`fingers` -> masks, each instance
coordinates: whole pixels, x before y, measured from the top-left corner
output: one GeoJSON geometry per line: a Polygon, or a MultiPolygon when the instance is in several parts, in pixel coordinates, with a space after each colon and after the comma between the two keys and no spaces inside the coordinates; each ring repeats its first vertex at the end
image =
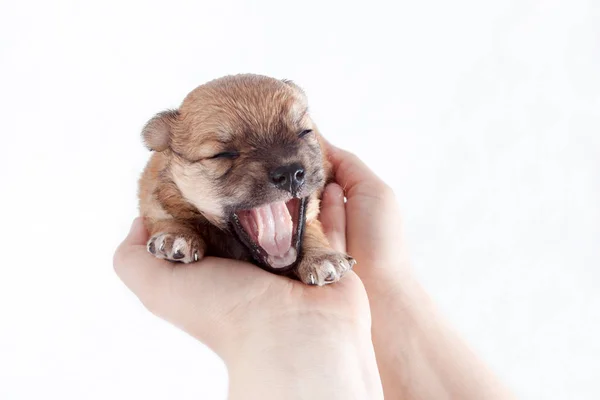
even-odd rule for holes
{"type": "Polygon", "coordinates": [[[148,239],[148,233],[145,228],[142,217],[137,217],[132,223],[129,233],[123,243],[127,243],[131,245],[145,245],[148,239]]]}
{"type": "Polygon", "coordinates": [[[139,217],[133,220],[130,230],[126,237],[118,247],[113,258],[113,265],[116,272],[120,277],[127,265],[127,262],[130,258],[132,253],[138,253],[139,247],[146,244],[148,237],[148,233],[143,223],[143,219],[139,217]]]}
{"type": "Polygon", "coordinates": [[[116,250],[113,261],[116,273],[125,284],[140,300],[150,311],[166,319],[176,322],[189,304],[195,301],[210,306],[209,300],[221,304],[226,302],[225,297],[235,299],[234,293],[248,286],[248,275],[252,275],[251,280],[257,275],[263,273],[269,276],[267,272],[250,266],[243,262],[209,257],[192,264],[176,264],[166,260],[159,259],[148,252],[146,245],[149,236],[141,218],[137,218],[133,223],[128,235],[116,250]],[[219,291],[214,290],[210,291],[210,299],[197,300],[206,292],[206,287],[219,287],[223,289],[219,291]]]}
{"type": "Polygon", "coordinates": [[[344,193],[342,189],[338,184],[332,183],[326,187],[322,197],[320,219],[326,236],[333,249],[342,252],[346,252],[346,229],[344,197],[344,193]]]}
{"type": "Polygon", "coordinates": [[[384,185],[378,176],[368,168],[356,155],[336,147],[325,141],[323,141],[329,161],[332,163],[333,171],[336,182],[343,188],[346,193],[351,193],[359,184],[366,184],[370,186],[375,185],[384,185]]]}
{"type": "Polygon", "coordinates": [[[155,296],[147,296],[153,292],[158,292],[160,288],[166,285],[171,274],[172,267],[165,260],[160,260],[148,253],[146,245],[149,236],[141,218],[136,218],[133,222],[129,232],[127,236],[117,249],[113,259],[113,264],[115,271],[122,281],[139,297],[142,302],[146,303],[146,299],[155,296]]]}

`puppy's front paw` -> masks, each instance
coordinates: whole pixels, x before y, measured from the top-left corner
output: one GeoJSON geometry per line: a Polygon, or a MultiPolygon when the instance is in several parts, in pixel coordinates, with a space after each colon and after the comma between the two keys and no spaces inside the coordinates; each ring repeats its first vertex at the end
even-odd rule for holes
{"type": "Polygon", "coordinates": [[[305,283],[311,285],[316,285],[321,286],[339,281],[344,274],[351,269],[357,263],[354,259],[346,254],[329,250],[325,250],[318,253],[310,252],[305,254],[297,269],[297,276],[305,283]]]}
{"type": "Polygon", "coordinates": [[[195,235],[186,235],[162,232],[151,237],[147,244],[147,248],[149,252],[159,258],[175,262],[190,263],[200,260],[204,255],[205,245],[202,239],[195,235]]]}

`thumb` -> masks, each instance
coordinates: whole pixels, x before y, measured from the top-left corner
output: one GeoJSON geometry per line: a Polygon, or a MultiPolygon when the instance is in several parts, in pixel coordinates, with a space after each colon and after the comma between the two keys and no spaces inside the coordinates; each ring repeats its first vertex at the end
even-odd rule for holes
{"type": "Polygon", "coordinates": [[[145,228],[143,218],[141,217],[136,217],[133,221],[129,232],[123,243],[130,245],[145,245],[148,239],[148,233],[145,228]]]}
{"type": "Polygon", "coordinates": [[[132,224],[129,233],[123,241],[118,247],[113,258],[113,266],[116,273],[123,282],[144,302],[144,299],[149,292],[156,293],[170,278],[172,267],[169,263],[163,260],[159,260],[147,252],[146,245],[149,235],[146,229],[142,218],[136,218],[132,224]]]}
{"type": "Polygon", "coordinates": [[[331,162],[334,176],[337,183],[343,187],[349,202],[354,193],[362,191],[360,188],[368,187],[370,189],[375,188],[375,193],[377,188],[384,186],[383,181],[358,157],[354,154],[336,147],[323,139],[323,144],[329,161],[331,162]]]}
{"type": "Polygon", "coordinates": [[[320,220],[323,226],[324,232],[332,248],[338,251],[346,252],[346,220],[344,198],[344,193],[341,187],[335,183],[331,183],[326,187],[322,198],[320,216],[320,220]]]}

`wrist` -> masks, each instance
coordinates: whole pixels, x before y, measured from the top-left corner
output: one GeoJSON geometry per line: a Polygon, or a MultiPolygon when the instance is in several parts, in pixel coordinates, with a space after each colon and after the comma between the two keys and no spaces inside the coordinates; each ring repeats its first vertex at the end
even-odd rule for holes
{"type": "Polygon", "coordinates": [[[288,398],[335,399],[358,398],[373,399],[382,398],[381,386],[370,335],[370,326],[346,321],[332,321],[324,317],[313,316],[294,320],[291,324],[286,321],[279,321],[275,324],[246,332],[235,347],[236,351],[225,360],[229,373],[231,398],[251,398],[272,399],[288,398]]]}

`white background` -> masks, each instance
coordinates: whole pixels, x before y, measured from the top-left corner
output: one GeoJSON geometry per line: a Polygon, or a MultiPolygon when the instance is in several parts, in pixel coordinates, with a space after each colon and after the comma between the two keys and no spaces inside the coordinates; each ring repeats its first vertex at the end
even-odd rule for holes
{"type": "Polygon", "coordinates": [[[220,360],[202,345],[149,314],[114,276],[111,256],[136,214],[136,180],[148,156],[139,139],[140,128],[156,111],[177,106],[187,92],[203,82],[229,73],[252,72],[296,80],[307,91],[315,119],[328,139],[359,154],[394,187],[402,206],[415,269],[439,306],[469,342],[521,397],[531,399],[600,399],[600,51],[600,4],[597,0],[425,1],[312,2],[146,1],[2,1],[0,8],[0,217],[2,253],[0,260],[0,399],[225,399],[227,374],[220,360]]]}

